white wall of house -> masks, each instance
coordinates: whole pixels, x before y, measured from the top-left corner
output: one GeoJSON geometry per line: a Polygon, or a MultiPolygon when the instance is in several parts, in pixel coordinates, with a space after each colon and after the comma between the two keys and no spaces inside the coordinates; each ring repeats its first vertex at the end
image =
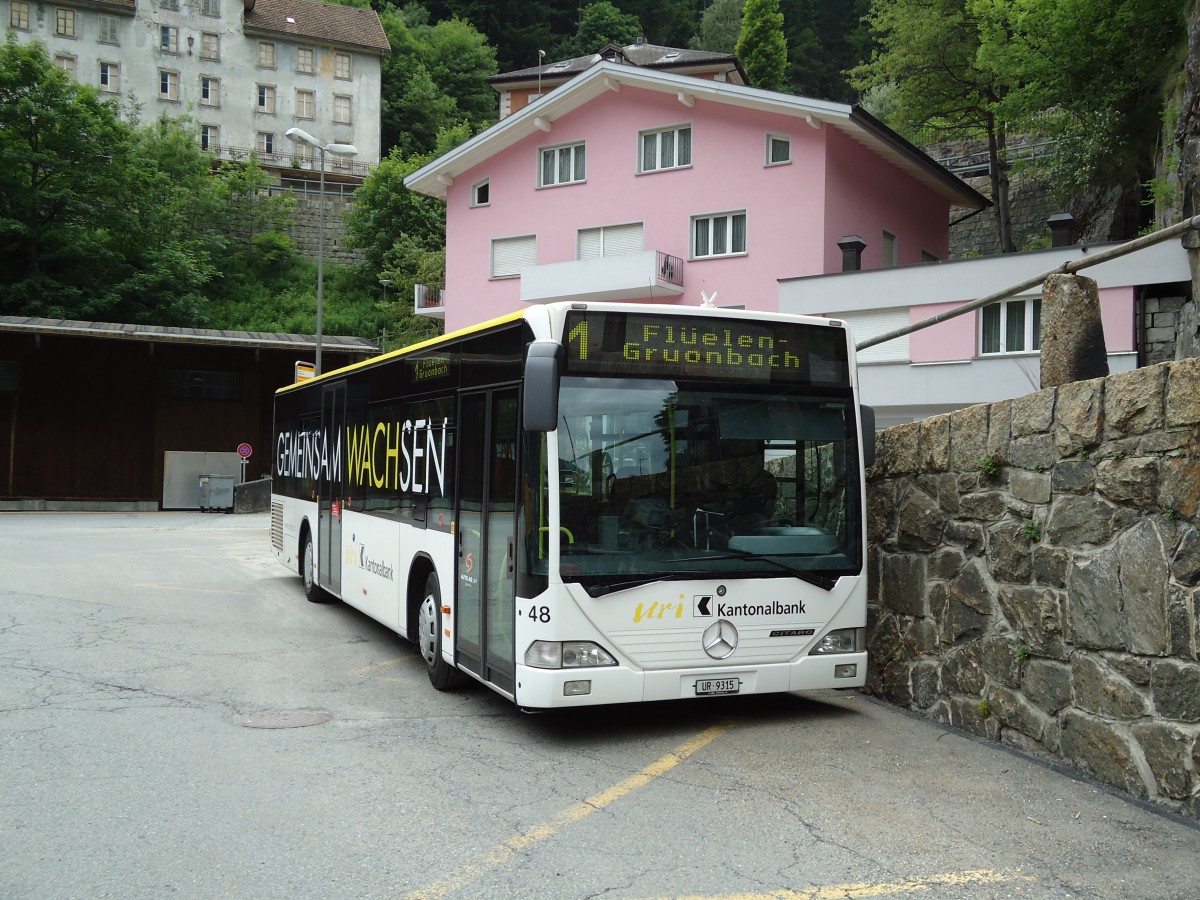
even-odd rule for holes
{"type": "MultiPolygon", "coordinates": [[[[1013,398],[1040,389],[1040,358],[1027,337],[1021,349],[991,353],[982,340],[981,311],[977,310],[863,351],[859,359],[863,402],[876,407],[878,427],[901,424],[970,405],[1013,398]]],[[[956,261],[780,280],[780,311],[847,319],[858,343],[1052,271],[1063,263],[1099,253],[1113,244],[1087,248],[1079,246],[956,261]]],[[[1135,307],[1137,290],[1143,286],[1186,282],[1191,278],[1186,252],[1178,240],[1169,240],[1078,272],[1098,282],[1110,373],[1129,371],[1137,366],[1135,307]]],[[[1041,292],[1039,287],[1027,289],[1007,302],[1026,305],[1028,319],[1041,292]]]]}

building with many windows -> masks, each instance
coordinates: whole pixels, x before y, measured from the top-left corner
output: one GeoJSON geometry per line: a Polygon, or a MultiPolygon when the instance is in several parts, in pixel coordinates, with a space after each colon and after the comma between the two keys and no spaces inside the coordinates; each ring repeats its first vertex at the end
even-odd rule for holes
{"type": "Polygon", "coordinates": [[[189,116],[197,125],[201,146],[222,158],[245,158],[253,149],[266,166],[313,168],[313,148],[286,140],[286,130],[296,126],[328,143],[351,143],[359,150],[354,160],[331,156],[327,164],[334,170],[363,173],[380,159],[380,63],[391,50],[377,14],[372,10],[307,0],[0,0],[0,15],[6,14],[8,31],[20,41],[41,41],[54,61],[78,81],[129,104],[137,104],[142,118],[189,116]]]}
{"type": "Polygon", "coordinates": [[[988,200],[861,109],[749,87],[726,75],[724,81],[616,59],[596,59],[570,80],[510,113],[489,129],[411,174],[404,183],[412,189],[446,200],[446,278],[444,286],[420,286],[416,297],[417,312],[445,318],[447,328],[457,328],[534,303],[562,300],[621,300],[696,305],[715,297],[715,305],[777,311],[780,278],[841,271],[846,236],[867,235],[862,261],[870,268],[947,258],[951,209],[983,209],[988,200]]]}
{"type": "MultiPolygon", "coordinates": [[[[1016,284],[1090,251],[1082,246],[949,262],[950,221],[987,207],[987,198],[858,108],[747,87],[730,58],[670,57],[666,48],[635,45],[495,77],[502,117],[496,125],[408,176],[409,188],[446,200],[446,274],[444,284],[417,286],[415,312],[443,319],[451,330],[537,302],[608,300],[731,307],[836,317],[847,321],[860,341],[890,332],[1016,284]]],[[[1028,393],[1040,385],[1040,289],[1035,288],[861,353],[862,394],[884,426],[1028,393]]],[[[1167,313],[1150,312],[1187,293],[1187,256],[1176,240],[1083,272],[1099,282],[1110,371],[1119,372],[1151,360],[1144,350],[1167,313]]]]}

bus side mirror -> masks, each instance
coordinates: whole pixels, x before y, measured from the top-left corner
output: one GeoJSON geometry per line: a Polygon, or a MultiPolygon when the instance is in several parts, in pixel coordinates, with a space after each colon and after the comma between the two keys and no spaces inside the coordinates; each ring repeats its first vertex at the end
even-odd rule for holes
{"type": "Polygon", "coordinates": [[[564,354],[562,346],[555,341],[537,340],[528,346],[524,369],[524,390],[523,423],[524,429],[531,432],[548,432],[556,429],[558,420],[560,362],[564,354]]]}
{"type": "Polygon", "coordinates": [[[863,468],[868,468],[875,463],[875,414],[872,407],[865,405],[860,405],[860,416],[862,432],[863,460],[863,468]]]}

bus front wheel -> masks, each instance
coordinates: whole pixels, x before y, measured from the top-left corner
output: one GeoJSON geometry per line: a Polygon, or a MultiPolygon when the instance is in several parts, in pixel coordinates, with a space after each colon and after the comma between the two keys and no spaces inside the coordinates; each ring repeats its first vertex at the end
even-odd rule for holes
{"type": "Polygon", "coordinates": [[[418,641],[421,654],[425,661],[431,683],[436,690],[443,691],[459,686],[463,683],[463,677],[457,670],[446,662],[442,654],[442,613],[439,582],[436,574],[432,573],[427,578],[418,615],[418,641]]]}

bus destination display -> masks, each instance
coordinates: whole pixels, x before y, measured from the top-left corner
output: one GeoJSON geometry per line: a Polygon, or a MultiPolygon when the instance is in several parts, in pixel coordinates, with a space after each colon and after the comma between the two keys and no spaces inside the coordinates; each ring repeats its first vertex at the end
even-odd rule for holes
{"type": "Polygon", "coordinates": [[[738,319],[714,319],[639,313],[572,311],[567,314],[564,331],[568,375],[611,375],[728,380],[765,383],[809,383],[835,387],[850,387],[845,330],[834,326],[738,319]]]}

